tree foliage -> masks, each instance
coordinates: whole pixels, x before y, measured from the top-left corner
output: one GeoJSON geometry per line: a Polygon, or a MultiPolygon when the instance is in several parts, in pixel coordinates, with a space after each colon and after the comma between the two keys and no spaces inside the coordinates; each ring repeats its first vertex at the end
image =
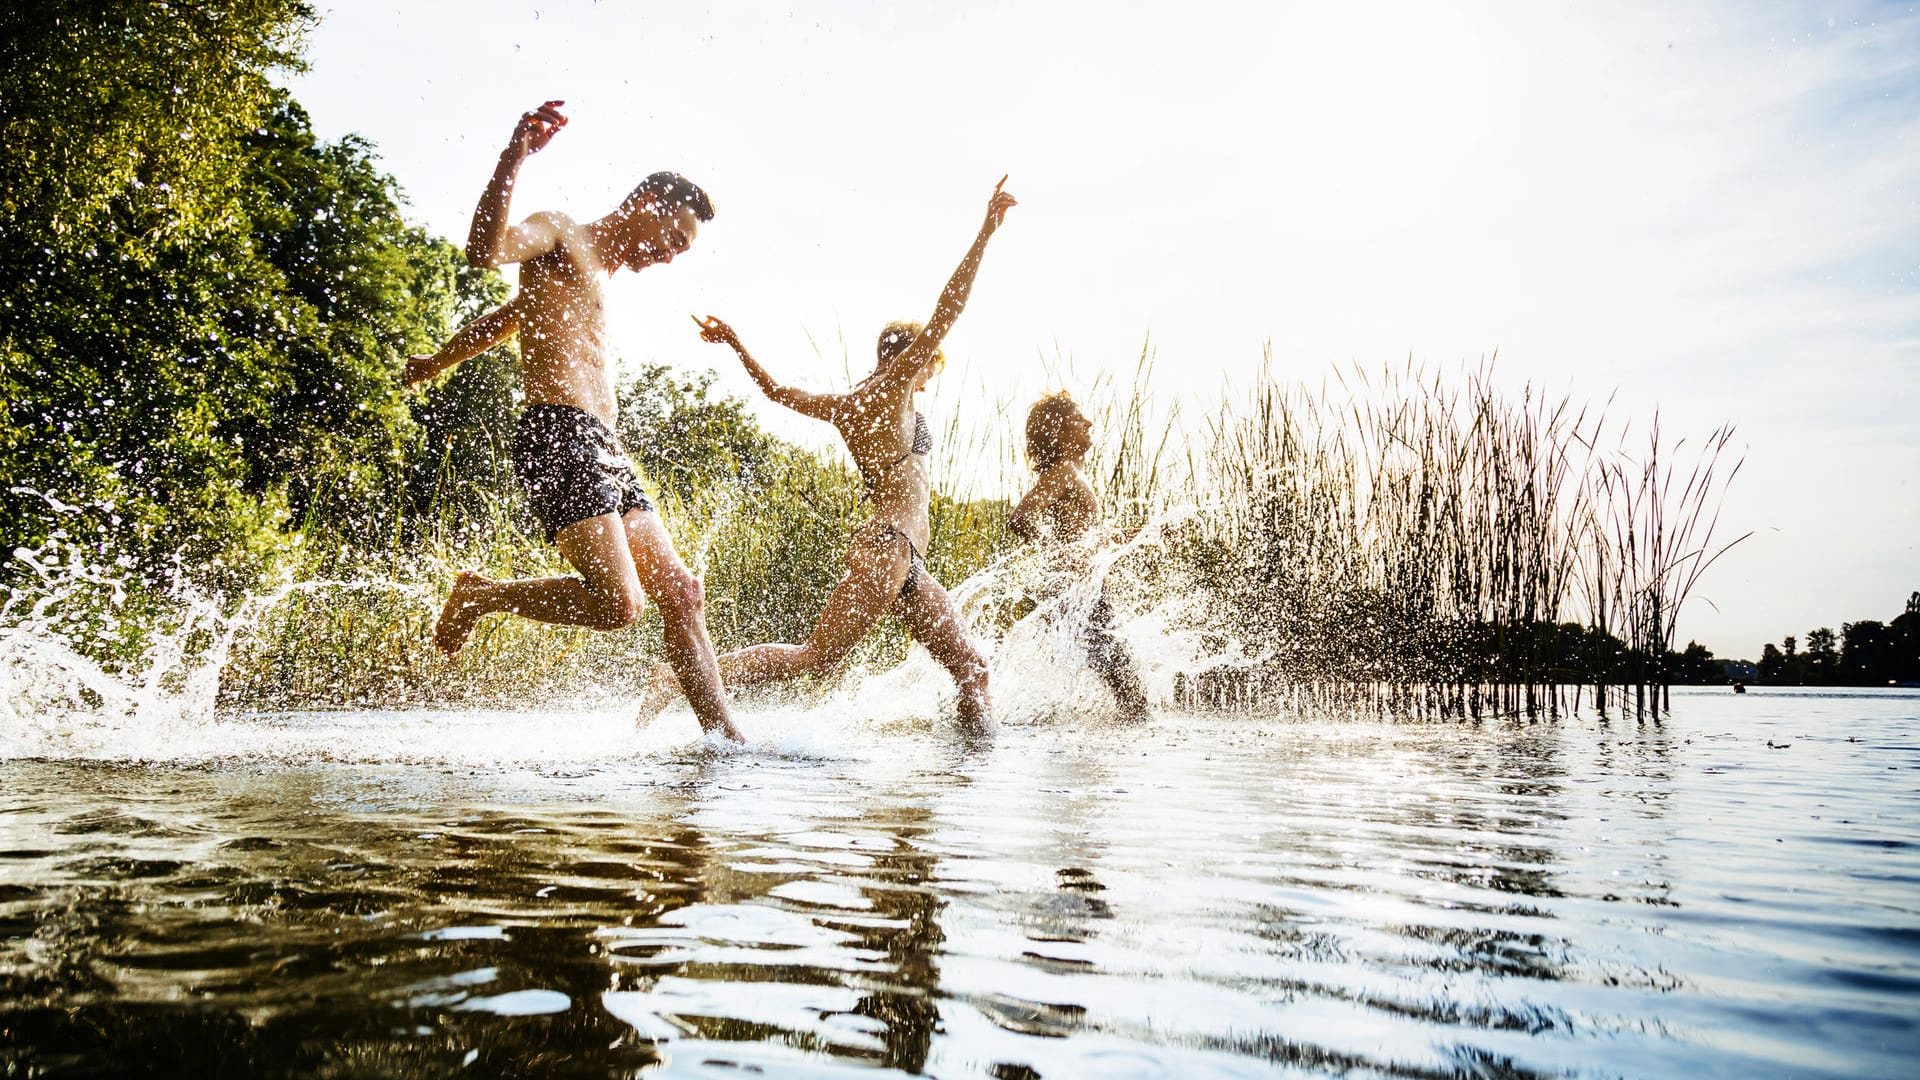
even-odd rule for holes
{"type": "MultiPolygon", "coordinates": [[[[0,480],[0,527],[14,543],[34,544],[56,530],[99,530],[102,542],[157,562],[179,554],[191,565],[259,566],[289,522],[320,523],[361,538],[382,534],[403,520],[422,439],[391,374],[403,354],[435,344],[454,318],[502,295],[498,276],[464,269],[456,248],[404,223],[395,186],[362,142],[318,143],[303,110],[268,80],[272,70],[297,64],[293,49],[312,17],[305,4],[283,0],[219,0],[188,5],[56,2],[17,6],[0,15],[0,121],[10,152],[0,156],[0,480]]],[[[435,434],[489,424],[513,390],[474,393],[470,378],[435,401],[435,434]]]]}
{"type": "Polygon", "coordinates": [[[1817,628],[1806,635],[1806,652],[1798,650],[1798,639],[1788,635],[1780,645],[1766,644],[1757,670],[1761,682],[1777,685],[1811,685],[1884,686],[1891,683],[1920,684],[1920,592],[1909,598],[1904,612],[1890,621],[1864,620],[1843,623],[1838,636],[1829,628],[1817,628]]]}
{"type": "Polygon", "coordinates": [[[281,514],[278,502],[244,493],[245,453],[216,429],[234,405],[233,387],[257,386],[272,367],[266,348],[224,333],[229,309],[252,302],[261,277],[239,210],[245,135],[273,97],[267,70],[292,62],[291,47],[309,12],[299,3],[213,3],[175,10],[153,4],[57,2],[12,6],[0,19],[0,124],[9,151],[0,157],[0,389],[7,407],[0,433],[0,527],[17,542],[36,540],[62,524],[45,497],[100,507],[96,527],[141,535],[256,537],[281,514]]]}
{"type": "Polygon", "coordinates": [[[662,365],[645,365],[621,383],[621,413],[618,424],[620,441],[642,474],[683,501],[690,501],[707,489],[756,480],[774,462],[778,453],[778,442],[763,431],[738,398],[712,395],[711,388],[716,377],[712,371],[684,377],[662,365]]]}

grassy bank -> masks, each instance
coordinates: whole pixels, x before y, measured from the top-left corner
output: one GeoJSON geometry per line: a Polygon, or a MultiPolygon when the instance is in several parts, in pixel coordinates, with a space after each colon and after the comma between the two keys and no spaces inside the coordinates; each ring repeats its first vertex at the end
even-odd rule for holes
{"type": "MultiPolygon", "coordinates": [[[[1696,446],[1666,440],[1656,418],[1638,427],[1529,387],[1503,394],[1485,367],[1443,374],[1407,367],[1346,373],[1315,390],[1262,371],[1200,423],[1170,430],[1148,424],[1153,381],[1146,371],[1127,388],[1096,387],[1085,402],[1100,440],[1089,466],[1124,544],[1098,559],[1124,622],[1167,643],[1160,693],[1193,704],[1321,707],[1441,718],[1659,706],[1686,598],[1720,551],[1714,513],[1732,475],[1725,429],[1696,446]]],[[[501,617],[486,619],[456,665],[432,650],[430,631],[454,571],[470,567],[500,578],[568,572],[532,529],[502,461],[409,503],[427,510],[390,527],[382,544],[347,538],[312,520],[286,551],[277,582],[257,588],[235,626],[220,678],[221,700],[232,707],[265,708],[632,698],[657,654],[658,626],[651,612],[631,629],[607,635],[501,617]]],[[[758,430],[739,402],[708,399],[699,380],[638,393],[632,423],[671,430],[672,439],[627,432],[683,556],[707,584],[709,626],[718,648],[803,639],[840,572],[848,535],[865,515],[859,479],[842,457],[781,444],[758,430]]],[[[940,499],[934,505],[933,573],[965,596],[976,635],[997,640],[1031,604],[1029,567],[1012,558],[1004,498],[940,499]]],[[[1029,477],[1017,467],[1018,418],[950,416],[943,424],[941,477],[951,487],[1016,496],[1029,477]]],[[[890,622],[851,661],[856,670],[891,665],[907,653],[904,634],[890,622]]],[[[132,621],[96,615],[96,626],[133,641],[132,621]]],[[[122,663],[143,654],[117,646],[122,663]]]]}

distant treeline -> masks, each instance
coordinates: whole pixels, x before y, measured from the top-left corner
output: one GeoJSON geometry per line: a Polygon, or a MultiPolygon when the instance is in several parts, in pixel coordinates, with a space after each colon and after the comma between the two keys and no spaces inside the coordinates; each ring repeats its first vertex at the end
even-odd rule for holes
{"type": "Polygon", "coordinates": [[[1883,686],[1891,684],[1920,684],[1920,592],[1914,592],[1908,599],[1903,613],[1889,622],[1870,620],[1843,623],[1839,635],[1827,626],[1812,630],[1805,636],[1804,645],[1794,636],[1786,636],[1779,645],[1767,643],[1756,666],[1757,682],[1769,685],[1842,686],[1883,686]]]}
{"type": "Polygon", "coordinates": [[[361,139],[319,143],[300,104],[268,81],[271,71],[297,66],[296,45],[314,16],[294,0],[225,0],[169,5],[107,0],[42,0],[0,12],[0,256],[0,530],[9,546],[36,546],[57,530],[94,539],[144,564],[183,563],[244,573],[273,562],[289,528],[318,524],[358,543],[393,534],[455,479],[492,466],[434,450],[496,442],[510,413],[515,368],[503,353],[479,364],[411,410],[392,374],[406,353],[433,348],[451,325],[505,297],[498,274],[469,268],[456,247],[404,221],[399,191],[361,139]]]}

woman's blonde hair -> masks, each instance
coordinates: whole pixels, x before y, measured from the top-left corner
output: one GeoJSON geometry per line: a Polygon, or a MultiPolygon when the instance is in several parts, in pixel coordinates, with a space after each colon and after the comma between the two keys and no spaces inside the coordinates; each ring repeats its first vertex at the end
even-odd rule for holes
{"type": "MultiPolygon", "coordinates": [[[[877,356],[879,364],[884,364],[910,345],[924,329],[924,324],[910,321],[893,321],[882,330],[877,342],[877,356]]],[[[937,374],[944,367],[945,359],[943,352],[936,350],[933,357],[933,373],[937,374]]]]}
{"type": "Polygon", "coordinates": [[[1057,465],[1062,459],[1060,438],[1066,418],[1080,413],[1078,406],[1066,391],[1062,390],[1044,396],[1031,407],[1025,424],[1026,454],[1031,468],[1037,472],[1043,472],[1057,465]]]}

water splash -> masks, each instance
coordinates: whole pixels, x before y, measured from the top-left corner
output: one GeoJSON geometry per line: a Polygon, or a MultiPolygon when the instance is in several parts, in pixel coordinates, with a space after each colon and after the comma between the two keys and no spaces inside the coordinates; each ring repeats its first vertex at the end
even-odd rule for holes
{"type": "MultiPolygon", "coordinates": [[[[1257,663],[1242,643],[1211,630],[1220,600],[1217,591],[1168,559],[1168,545],[1203,507],[1184,505],[1161,510],[1131,535],[1117,542],[1096,532],[1076,543],[1049,548],[1027,547],[1010,551],[948,591],[991,668],[991,692],[997,721],[1015,726],[1113,721],[1123,713],[1119,702],[1089,660],[1092,637],[1102,603],[1112,610],[1108,632],[1122,643],[1154,709],[1176,708],[1177,686],[1184,673],[1257,663]]],[[[950,678],[923,648],[915,644],[904,664],[853,673],[820,707],[848,721],[873,715],[881,702],[890,725],[935,726],[950,712],[954,693],[950,678]]]]}
{"type": "MultiPolygon", "coordinates": [[[[32,579],[0,605],[0,758],[337,761],[562,767],[621,755],[680,752],[696,734],[680,710],[650,733],[633,733],[630,691],[588,673],[644,672],[656,640],[650,634],[592,635],[500,619],[500,636],[521,635],[545,656],[600,650],[606,655],[536,676],[511,648],[489,661],[484,634],[458,668],[439,661],[425,635],[438,605],[430,582],[446,572],[437,559],[382,575],[281,582],[233,600],[197,587],[179,572],[157,593],[134,583],[129,566],[59,537],[44,548],[13,553],[32,579]],[[351,635],[323,643],[318,631],[341,623],[372,622],[375,610],[401,614],[378,630],[382,649],[401,653],[408,670],[382,671],[389,658],[355,649],[351,635]],[[359,709],[316,720],[313,705],[359,709]]],[[[1116,713],[1113,695],[1088,665],[1088,627],[1103,598],[1115,609],[1111,632],[1125,644],[1155,708],[1173,703],[1177,672],[1237,662],[1238,645],[1225,648],[1207,629],[1211,592],[1181,575],[1165,548],[1195,509],[1162,512],[1121,543],[1092,540],[1059,550],[1014,550],[952,588],[952,597],[990,662],[997,717],[1012,725],[1096,722],[1116,713]]],[[[797,687],[785,697],[748,699],[744,721],[765,752],[792,757],[833,756],[860,733],[929,731],[950,724],[954,692],[947,674],[917,645],[903,662],[859,665],[822,693],[797,687]]],[[[699,563],[718,528],[717,522],[690,545],[699,563]]]]}
{"type": "Polygon", "coordinates": [[[219,683],[219,671],[229,653],[238,623],[211,597],[174,579],[165,612],[146,633],[134,634],[127,622],[130,591],[124,565],[95,566],[62,532],[40,549],[16,549],[12,556],[34,576],[30,585],[12,590],[0,607],[0,756],[91,756],[134,740],[138,745],[162,746],[176,728],[210,717],[219,683]]]}
{"type": "Polygon", "coordinates": [[[219,756],[221,741],[232,735],[219,711],[223,679],[237,653],[267,616],[291,597],[338,589],[419,592],[416,587],[384,579],[283,581],[233,599],[199,585],[177,563],[157,587],[139,583],[128,558],[100,558],[58,530],[44,546],[11,553],[32,577],[0,600],[0,759],[33,757],[132,760],[177,760],[183,757],[219,756]]]}

